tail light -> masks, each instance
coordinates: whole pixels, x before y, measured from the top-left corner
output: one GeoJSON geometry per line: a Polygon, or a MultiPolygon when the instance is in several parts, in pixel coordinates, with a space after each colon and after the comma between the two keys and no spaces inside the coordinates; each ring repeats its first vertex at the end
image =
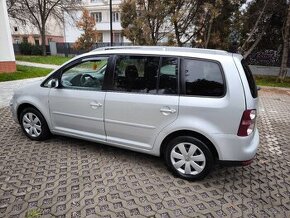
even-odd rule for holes
{"type": "Polygon", "coordinates": [[[256,120],[256,110],[254,109],[250,109],[252,110],[245,110],[242,117],[239,128],[237,135],[240,136],[248,136],[254,131],[256,120]]]}

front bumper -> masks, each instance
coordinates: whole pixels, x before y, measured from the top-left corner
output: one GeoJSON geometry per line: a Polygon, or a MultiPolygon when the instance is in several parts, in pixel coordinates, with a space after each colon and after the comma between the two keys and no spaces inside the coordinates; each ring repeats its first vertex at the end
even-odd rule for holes
{"type": "Polygon", "coordinates": [[[17,115],[17,105],[15,103],[13,98],[12,98],[9,103],[11,113],[12,113],[13,120],[17,123],[19,123],[17,115]]]}

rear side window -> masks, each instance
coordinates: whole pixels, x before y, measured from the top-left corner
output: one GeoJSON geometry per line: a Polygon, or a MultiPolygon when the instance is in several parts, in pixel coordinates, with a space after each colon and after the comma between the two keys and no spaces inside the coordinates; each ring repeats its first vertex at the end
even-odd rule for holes
{"type": "Polygon", "coordinates": [[[184,76],[184,80],[185,92],[186,95],[209,96],[220,97],[224,95],[225,91],[225,85],[223,75],[220,67],[217,63],[209,61],[204,60],[182,59],[181,62],[181,71],[184,76]]]}
{"type": "Polygon", "coordinates": [[[250,69],[245,60],[243,59],[241,62],[243,68],[249,85],[252,97],[255,98],[258,96],[257,88],[255,82],[254,78],[250,69]]]}

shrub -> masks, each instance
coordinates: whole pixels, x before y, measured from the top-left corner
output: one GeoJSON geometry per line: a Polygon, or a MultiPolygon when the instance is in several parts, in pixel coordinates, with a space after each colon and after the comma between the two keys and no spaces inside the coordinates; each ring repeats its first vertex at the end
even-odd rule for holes
{"type": "Polygon", "coordinates": [[[42,55],[42,53],[41,46],[37,45],[32,45],[31,54],[32,55],[42,55]]]}
{"type": "Polygon", "coordinates": [[[23,42],[19,44],[19,49],[21,54],[27,55],[31,55],[32,51],[32,44],[31,44],[27,42],[23,42]]]}

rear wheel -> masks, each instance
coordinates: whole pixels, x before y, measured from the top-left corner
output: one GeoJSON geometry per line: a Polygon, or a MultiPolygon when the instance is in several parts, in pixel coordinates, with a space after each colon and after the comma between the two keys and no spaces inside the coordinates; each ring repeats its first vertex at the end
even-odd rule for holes
{"type": "Polygon", "coordinates": [[[165,153],[165,159],[167,165],[173,173],[180,177],[184,179],[191,180],[196,180],[204,178],[209,172],[213,164],[213,156],[211,152],[206,145],[206,144],[201,141],[200,140],[190,136],[179,136],[168,143],[165,153]]]}
{"type": "Polygon", "coordinates": [[[26,108],[21,112],[20,117],[20,122],[22,129],[26,136],[33,140],[35,140],[39,141],[47,139],[49,137],[50,133],[48,126],[43,116],[39,111],[34,108],[29,107],[31,108],[26,108]]]}

